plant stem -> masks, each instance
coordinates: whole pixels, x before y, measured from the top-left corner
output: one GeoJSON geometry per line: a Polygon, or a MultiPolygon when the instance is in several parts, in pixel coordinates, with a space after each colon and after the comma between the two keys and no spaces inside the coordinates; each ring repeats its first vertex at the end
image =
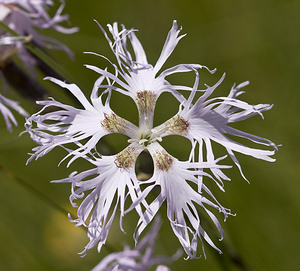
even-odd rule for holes
{"type": "Polygon", "coordinates": [[[55,209],[64,214],[64,215],[69,213],[69,211],[68,211],[62,207],[53,200],[47,196],[47,195],[42,192],[38,190],[22,179],[14,174],[14,173],[0,165],[0,169],[6,176],[20,184],[32,193],[43,201],[46,202],[55,209]]]}
{"type": "MultiPolygon", "coordinates": [[[[24,187],[32,193],[43,201],[47,203],[52,207],[60,212],[65,215],[71,213],[62,207],[58,204],[52,199],[50,198],[42,192],[38,190],[34,187],[32,186],[21,178],[15,175],[14,173],[0,165],[0,170],[8,177],[24,187]]],[[[106,248],[109,253],[115,252],[118,250],[114,248],[114,247],[107,243],[106,243],[104,247],[106,248]]],[[[86,231],[87,231],[87,229],[83,227],[79,227],[82,229],[86,231]]],[[[71,214],[71,216],[76,216],[73,214],[71,214]]]]}
{"type": "MultiPolygon", "coordinates": [[[[36,46],[34,44],[29,38],[28,40],[24,41],[24,44],[27,49],[37,57],[47,64],[50,67],[59,74],[67,81],[69,82],[73,82],[75,81],[73,77],[60,65],[53,59],[36,46]]],[[[12,35],[16,37],[22,37],[19,34],[5,24],[4,22],[0,21],[0,27],[12,35]]]]}

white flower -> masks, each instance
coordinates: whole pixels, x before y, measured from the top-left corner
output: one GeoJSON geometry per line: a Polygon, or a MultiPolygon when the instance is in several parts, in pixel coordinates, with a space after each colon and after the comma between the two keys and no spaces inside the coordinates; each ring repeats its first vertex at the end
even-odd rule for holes
{"type": "MultiPolygon", "coordinates": [[[[218,159],[207,162],[181,162],[167,153],[158,142],[162,140],[163,133],[152,132],[153,128],[152,122],[145,121],[138,127],[116,115],[109,107],[111,89],[107,89],[99,96],[98,89],[105,79],[102,75],[95,83],[91,95],[91,103],[87,100],[79,88],[74,84],[68,84],[53,78],[48,79],[69,90],[80,102],[85,109],[78,109],[53,100],[38,102],[44,106],[42,110],[28,118],[25,125],[30,135],[40,146],[33,149],[35,152],[29,160],[41,157],[58,145],[67,149],[67,144],[74,143],[76,149],[68,149],[69,154],[65,157],[73,156],[69,162],[69,164],[77,158],[81,157],[91,162],[96,168],[77,174],[73,174],[68,178],[55,182],[72,182],[71,204],[75,207],[74,200],[85,197],[78,209],[77,218],[71,221],[87,227],[90,241],[83,252],[84,254],[98,243],[98,252],[106,240],[118,203],[120,204],[121,214],[121,221],[124,215],[126,192],[130,195],[132,206],[126,211],[128,212],[135,208],[140,218],[136,240],[157,212],[163,201],[167,200],[168,210],[168,217],[174,232],[183,246],[188,256],[195,259],[197,248],[197,239],[202,237],[217,249],[200,225],[200,218],[195,207],[194,202],[205,210],[214,221],[222,235],[222,230],[216,219],[211,212],[207,210],[204,204],[209,205],[224,213],[226,219],[230,211],[221,206],[212,195],[210,191],[199,181],[204,175],[213,178],[203,171],[204,167],[216,171],[229,166],[217,166],[218,159]],[[114,156],[102,156],[97,159],[90,153],[102,137],[110,133],[122,133],[130,137],[128,147],[114,156]],[[144,150],[148,150],[154,160],[155,170],[147,188],[141,191],[140,185],[147,182],[139,182],[135,174],[135,165],[137,157],[144,150]],[[156,184],[161,187],[161,192],[159,197],[149,205],[145,198],[156,184]],[[216,203],[211,202],[201,195],[203,189],[216,203]],[[194,191],[185,180],[196,184],[199,191],[194,191]],[[55,111],[44,113],[49,106],[59,108],[55,111]],[[184,218],[184,212],[188,217],[193,227],[188,226],[184,218]],[[112,201],[116,194],[118,199],[116,205],[112,208],[112,201]],[[178,201],[178,193],[184,192],[181,201],[178,201]],[[109,94],[104,103],[102,95],[107,92],[109,94]],[[141,204],[147,210],[143,213],[141,204]],[[192,232],[193,237],[189,236],[188,232],[192,232]],[[189,212],[189,208],[193,208],[193,212],[189,212]],[[188,216],[194,212],[194,217],[188,216]],[[172,180],[176,175],[177,181],[172,180]],[[109,212],[113,214],[108,218],[109,212]]],[[[144,103],[140,103],[139,112],[147,120],[152,113],[148,111],[149,105],[148,101],[151,97],[144,95],[144,103]]],[[[110,78],[106,79],[110,84],[110,78]]]]}
{"type": "Polygon", "coordinates": [[[8,130],[11,131],[12,131],[12,125],[13,123],[16,127],[17,126],[17,122],[11,111],[7,108],[9,107],[13,109],[19,113],[21,115],[25,117],[28,117],[28,113],[21,107],[18,104],[18,103],[5,97],[0,94],[0,112],[1,112],[3,116],[8,130]]]}
{"type": "Polygon", "coordinates": [[[149,270],[153,266],[158,265],[155,271],[171,271],[167,266],[160,264],[166,264],[171,262],[177,260],[181,253],[181,251],[179,251],[171,257],[157,256],[153,256],[155,243],[156,239],[160,226],[160,217],[157,217],[154,221],[152,227],[146,235],[142,238],[134,249],[130,249],[127,245],[122,252],[115,252],[110,254],[103,259],[102,259],[100,263],[91,270],[94,271],[144,271],[149,270]]]}
{"type": "MultiPolygon", "coordinates": [[[[217,209],[224,214],[226,218],[230,211],[221,206],[212,195],[206,186],[198,181],[204,176],[212,177],[204,172],[203,168],[210,168],[213,172],[229,166],[216,165],[217,160],[211,160],[207,162],[181,162],[167,153],[160,145],[158,141],[162,140],[163,134],[152,133],[152,124],[144,122],[142,127],[138,127],[116,115],[109,107],[110,94],[104,102],[98,93],[98,89],[105,77],[101,77],[95,82],[91,97],[91,103],[86,99],[80,89],[75,84],[67,84],[53,78],[48,79],[69,90],[80,102],[85,109],[77,109],[71,106],[62,104],[54,100],[38,102],[45,106],[41,111],[28,118],[26,122],[26,128],[31,136],[40,146],[33,148],[35,152],[29,160],[42,156],[57,146],[64,146],[70,143],[74,143],[75,149],[68,149],[69,153],[66,157],[73,156],[69,163],[79,157],[86,159],[92,163],[96,168],[77,174],[73,174],[68,178],[55,182],[72,182],[72,193],[69,199],[75,208],[74,200],[85,197],[78,209],[78,218],[71,221],[88,227],[88,234],[90,241],[83,252],[84,254],[98,243],[99,252],[106,240],[109,229],[113,220],[118,203],[120,204],[121,214],[121,221],[125,213],[124,209],[126,193],[130,195],[132,205],[128,212],[135,208],[140,218],[136,240],[141,233],[157,212],[163,201],[167,200],[168,210],[168,217],[175,234],[179,239],[188,255],[192,258],[196,257],[197,239],[202,237],[216,248],[203,229],[200,224],[200,219],[193,202],[202,207],[214,222],[223,236],[222,231],[215,217],[204,205],[205,204],[217,209]],[[95,147],[101,137],[108,133],[124,133],[130,138],[128,147],[114,156],[103,156],[96,158],[90,153],[95,147]],[[153,177],[148,181],[148,187],[142,191],[139,185],[147,183],[138,181],[135,174],[135,165],[137,157],[144,150],[148,150],[153,158],[155,169],[153,177]],[[145,198],[156,184],[161,187],[161,194],[155,201],[148,205],[145,198]],[[183,216],[184,212],[188,217],[193,227],[188,227],[183,216]],[[198,187],[198,191],[194,191],[185,180],[189,181],[198,187]],[[55,111],[44,113],[49,106],[59,108],[55,111]],[[119,199],[113,208],[112,201],[116,194],[119,199]],[[207,199],[201,194],[203,190],[215,203],[207,199]],[[181,197],[181,201],[176,200],[182,191],[186,192],[181,197]],[[189,208],[193,209],[194,217],[189,217],[190,213],[189,208]],[[147,210],[143,213],[141,205],[147,210]],[[192,237],[186,233],[192,232],[192,237]],[[109,212],[113,214],[108,218],[109,212]]],[[[146,96],[146,103],[139,108],[143,111],[148,105],[146,96]]],[[[111,89],[104,92],[110,93],[111,89]]]]}
{"type": "Polygon", "coordinates": [[[97,244],[99,250],[105,242],[118,205],[121,211],[120,224],[122,229],[122,217],[135,208],[139,216],[135,237],[136,242],[143,231],[152,220],[165,201],[167,206],[167,215],[173,231],[183,247],[189,258],[197,258],[198,239],[200,239],[205,256],[203,239],[215,249],[221,253],[209,236],[203,222],[205,216],[211,220],[223,239],[223,230],[217,218],[209,209],[216,209],[224,215],[225,220],[232,213],[220,204],[208,187],[207,182],[212,181],[224,192],[223,180],[229,180],[222,170],[231,166],[217,164],[223,157],[216,159],[212,150],[211,141],[217,142],[226,148],[228,154],[240,170],[240,165],[233,152],[238,152],[268,161],[275,161],[270,157],[275,151],[250,148],[230,139],[226,135],[242,137],[277,149],[275,144],[266,139],[242,132],[229,126],[233,122],[241,121],[271,108],[270,105],[261,104],[254,106],[237,99],[240,90],[247,82],[233,88],[228,97],[209,98],[216,87],[220,85],[224,77],[215,85],[204,90],[198,90],[199,80],[198,69],[205,66],[194,64],[181,64],[157,74],[181,38],[176,21],[174,21],[159,59],[154,67],[148,64],[144,50],[132,30],[123,29],[119,32],[116,23],[108,26],[113,38],[112,42],[101,27],[118,61],[118,66],[111,63],[115,69],[115,74],[93,66],[86,65],[101,75],[94,85],[90,103],[76,85],[64,83],[51,77],[50,80],[69,90],[82,103],[83,109],[78,109],[52,100],[39,103],[45,106],[41,111],[27,119],[26,127],[31,136],[40,146],[35,148],[31,159],[42,156],[57,146],[67,149],[69,153],[66,157],[72,157],[69,163],[80,157],[89,160],[96,168],[77,174],[73,174],[68,178],[56,182],[69,182],[73,185],[70,200],[75,208],[74,199],[83,198],[77,213],[78,218],[74,220],[77,224],[88,227],[88,235],[90,240],[83,253],[97,244]],[[134,99],[139,113],[139,127],[115,114],[109,107],[110,95],[112,91],[117,91],[134,99]],[[153,115],[157,99],[163,91],[170,91],[180,102],[179,112],[173,117],[157,127],[153,127],[153,115]],[[167,135],[178,135],[186,137],[191,141],[192,148],[188,161],[180,161],[168,153],[159,143],[167,135]],[[112,156],[98,155],[95,148],[101,137],[111,133],[122,133],[129,137],[129,146],[119,153],[112,156]],[[143,150],[149,152],[153,160],[154,168],[153,176],[148,181],[138,181],[135,172],[136,159],[143,150]],[[165,76],[178,72],[189,72],[195,72],[195,81],[193,87],[173,86],[165,80],[165,76]],[[127,48],[128,37],[134,50],[135,60],[131,56],[127,48]],[[159,193],[149,205],[149,192],[159,193]],[[125,198],[131,198],[131,206],[125,211],[125,198]],[[178,90],[191,91],[187,100],[178,90]],[[193,104],[195,93],[202,91],[202,96],[193,104]],[[44,113],[46,108],[53,106],[59,109],[48,113],[44,113]],[[105,92],[107,96],[105,102],[102,96],[105,92]],[[114,197],[117,202],[112,206],[114,197]],[[70,150],[69,143],[74,143],[70,150]],[[99,95],[99,89],[104,91],[99,95]]]}

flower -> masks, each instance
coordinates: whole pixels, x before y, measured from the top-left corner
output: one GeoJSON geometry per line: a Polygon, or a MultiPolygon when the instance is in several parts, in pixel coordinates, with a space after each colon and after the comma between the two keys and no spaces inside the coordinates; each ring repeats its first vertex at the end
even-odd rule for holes
{"type": "Polygon", "coordinates": [[[21,107],[18,104],[18,103],[5,97],[0,94],[0,111],[2,114],[4,118],[6,125],[7,129],[10,131],[12,131],[12,125],[13,123],[16,127],[17,126],[17,122],[15,118],[11,112],[8,108],[9,107],[13,109],[23,116],[26,117],[28,117],[29,116],[27,112],[21,107]]]}
{"type": "Polygon", "coordinates": [[[128,271],[144,271],[148,270],[153,266],[158,265],[155,271],[171,271],[167,266],[161,264],[166,264],[176,260],[181,255],[181,251],[179,250],[171,257],[157,256],[153,256],[155,241],[161,224],[159,215],[154,221],[152,227],[146,235],[142,238],[134,249],[131,249],[126,245],[123,252],[115,252],[110,254],[103,259],[102,259],[100,263],[91,270],[94,271],[115,271],[119,270],[128,271]]]}
{"type": "Polygon", "coordinates": [[[115,74],[91,65],[86,66],[100,74],[94,85],[91,96],[91,103],[87,100],[81,90],[74,84],[68,84],[53,78],[48,79],[68,90],[76,97],[84,109],[80,109],[51,100],[39,102],[43,107],[41,111],[28,118],[25,126],[32,139],[39,144],[29,160],[43,156],[57,146],[65,148],[68,152],[65,158],[71,157],[68,165],[78,158],[86,159],[93,165],[92,169],[79,173],[73,173],[67,178],[56,182],[71,183],[71,192],[70,201],[75,208],[75,200],[82,199],[77,214],[78,218],[71,221],[88,228],[89,243],[84,249],[83,254],[98,243],[98,252],[105,242],[118,205],[121,211],[120,220],[121,230],[123,216],[135,208],[139,218],[136,228],[135,237],[136,243],[144,230],[153,219],[164,202],[167,206],[167,215],[173,231],[189,258],[197,258],[199,238],[205,255],[203,240],[221,253],[208,234],[204,226],[203,220],[211,219],[218,231],[221,240],[225,234],[217,218],[210,209],[215,209],[224,215],[224,220],[231,214],[230,210],[222,206],[210,190],[207,182],[212,181],[224,192],[224,180],[230,180],[222,171],[232,166],[217,164],[225,157],[215,158],[212,148],[211,140],[225,147],[233,162],[241,168],[233,152],[235,151],[268,161],[275,161],[271,157],[275,151],[250,148],[228,138],[227,134],[245,138],[261,144],[277,149],[276,145],[269,140],[240,131],[229,126],[230,123],[240,121],[268,110],[273,106],[262,104],[253,106],[236,98],[241,94],[240,90],[247,82],[232,88],[228,97],[208,98],[223,80],[224,76],[214,85],[203,90],[199,90],[199,75],[198,70],[204,66],[196,64],[181,64],[157,74],[181,38],[176,21],[174,21],[160,56],[155,66],[148,64],[145,53],[133,30],[127,30],[124,26],[119,33],[117,23],[108,26],[113,42],[101,27],[117,59],[118,66],[109,61],[115,69],[115,74]],[[139,115],[139,125],[137,126],[115,114],[109,106],[111,93],[116,91],[131,97],[135,101],[139,115]],[[157,98],[165,91],[171,92],[181,105],[177,114],[159,126],[153,128],[153,116],[157,98]],[[167,152],[160,143],[167,135],[179,135],[189,139],[192,147],[188,161],[181,161],[167,152]],[[123,151],[111,156],[102,155],[97,152],[96,145],[103,136],[112,133],[120,133],[129,137],[128,145],[123,151]],[[153,176],[147,181],[139,181],[135,172],[136,160],[142,151],[148,152],[152,158],[154,166],[153,176]],[[192,71],[195,75],[194,86],[174,86],[165,80],[166,75],[192,71]],[[131,43],[135,56],[135,60],[127,48],[128,38],[131,43]],[[187,100],[178,90],[190,91],[187,100]],[[202,96],[193,104],[196,92],[202,92],[202,96]],[[149,195],[152,191],[157,197],[149,203],[149,195]],[[130,206],[126,211],[125,204],[126,199],[131,199],[130,206]],[[49,113],[50,106],[56,108],[49,113]]]}
{"type": "Polygon", "coordinates": [[[12,48],[16,48],[19,56],[26,68],[34,75],[34,65],[36,65],[38,61],[32,54],[28,52],[26,48],[23,44],[30,40],[37,46],[41,48],[58,49],[63,50],[72,56],[72,52],[64,45],[52,38],[40,34],[34,29],[36,28],[45,29],[52,28],[64,34],[69,34],[78,31],[77,27],[69,28],[65,28],[59,24],[68,20],[68,15],[61,15],[64,7],[64,0],[61,0],[61,4],[55,14],[52,18],[48,15],[47,10],[48,6],[53,6],[53,0],[0,0],[0,20],[4,22],[9,27],[20,35],[19,37],[12,36],[4,31],[0,32],[0,42],[1,50],[12,50],[12,48]]]}
{"type": "MultiPolygon", "coordinates": [[[[82,225],[88,228],[89,242],[82,253],[85,255],[87,251],[98,243],[98,252],[107,239],[108,232],[115,215],[116,207],[120,203],[121,215],[121,222],[125,212],[125,198],[130,195],[132,205],[128,212],[135,208],[140,218],[138,232],[136,240],[157,212],[164,200],[171,206],[168,210],[168,216],[174,231],[190,257],[195,257],[194,253],[188,251],[192,245],[195,251],[195,244],[191,244],[187,229],[194,233],[193,239],[202,236],[215,247],[200,225],[200,219],[197,214],[193,220],[197,220],[197,225],[193,223],[193,231],[189,228],[183,219],[183,213],[191,214],[188,205],[196,211],[191,198],[208,213],[211,218],[216,219],[203,204],[207,204],[224,213],[226,218],[230,211],[221,206],[218,202],[214,203],[208,200],[195,191],[187,184],[186,179],[197,184],[199,179],[204,175],[213,178],[204,172],[204,168],[217,169],[229,167],[217,165],[218,160],[206,162],[181,162],[167,153],[159,144],[163,134],[151,133],[151,126],[137,127],[128,121],[115,114],[109,107],[110,96],[109,94],[104,102],[102,98],[104,92],[98,96],[98,89],[104,79],[103,75],[95,82],[91,96],[91,103],[86,99],[80,89],[74,84],[68,84],[53,78],[48,79],[69,90],[80,102],[85,109],[77,109],[69,105],[62,104],[52,99],[48,101],[37,102],[44,106],[41,111],[27,118],[25,125],[29,134],[40,146],[34,148],[34,152],[28,162],[34,158],[38,158],[44,155],[57,146],[63,146],[67,149],[70,143],[75,143],[76,149],[68,149],[68,154],[64,159],[73,155],[68,164],[80,157],[86,159],[96,167],[78,174],[74,173],[65,179],[54,181],[58,183],[72,183],[70,200],[73,207],[77,207],[75,201],[84,197],[77,212],[78,219],[69,219],[78,226],[82,225]],[[91,151],[95,152],[95,146],[104,135],[117,132],[129,136],[129,146],[118,154],[111,156],[98,155],[98,158],[92,155],[91,151]],[[149,186],[142,192],[140,186],[147,182],[139,182],[135,174],[135,165],[137,157],[145,149],[149,151],[152,156],[155,167],[154,175],[149,181],[149,186]],[[161,194],[152,204],[148,205],[145,198],[156,184],[161,186],[161,194]],[[176,190],[181,191],[186,191],[186,197],[182,197],[182,201],[174,205],[174,201],[178,197],[176,190]],[[172,188],[174,183],[171,178],[178,176],[178,183],[175,190],[172,188]],[[55,107],[59,109],[43,114],[49,107],[55,107]],[[112,202],[116,194],[118,199],[114,208],[112,202]],[[141,204],[149,211],[143,214],[141,204]],[[80,143],[83,139],[85,143],[80,143]]],[[[200,193],[203,188],[211,196],[211,192],[204,186],[198,184],[200,193]]],[[[215,222],[219,229],[219,223],[215,222]]]]}
{"type": "MultiPolygon", "coordinates": [[[[16,32],[16,36],[9,33],[2,29],[0,31],[0,75],[4,82],[4,88],[7,88],[8,82],[18,90],[19,86],[19,81],[22,81],[21,93],[25,96],[28,95],[26,87],[30,88],[30,92],[31,96],[28,98],[35,99],[37,95],[40,99],[44,95],[44,91],[34,81],[34,87],[25,85],[31,83],[31,78],[11,59],[14,54],[18,55],[26,69],[34,76],[34,71],[37,66],[41,71],[46,73],[53,72],[47,65],[25,48],[24,43],[31,42],[36,46],[44,50],[46,48],[63,50],[72,57],[72,52],[64,45],[52,38],[39,34],[35,28],[44,29],[52,28],[64,34],[70,34],[79,30],[76,28],[66,28],[60,25],[63,22],[68,21],[68,15],[62,15],[64,4],[64,0],[60,0],[61,4],[53,17],[50,17],[47,12],[48,7],[53,5],[53,0],[0,0],[0,21],[9,27],[12,31],[16,32]],[[13,76],[17,77],[20,80],[14,80],[13,76]]],[[[4,104],[8,105],[8,99],[1,96],[2,105],[1,106],[1,111],[5,118],[8,129],[11,130],[11,125],[9,125],[9,118],[16,126],[17,124],[11,113],[9,114],[4,104]]],[[[27,116],[24,110],[18,105],[10,100],[9,104],[15,109],[22,115],[27,116]]]]}

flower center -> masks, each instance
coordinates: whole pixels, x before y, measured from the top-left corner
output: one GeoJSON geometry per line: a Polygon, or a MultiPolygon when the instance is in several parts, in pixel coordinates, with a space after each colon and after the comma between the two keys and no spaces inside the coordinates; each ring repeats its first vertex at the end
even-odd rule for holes
{"type": "Polygon", "coordinates": [[[131,143],[135,142],[142,146],[142,147],[146,147],[152,143],[156,141],[161,141],[161,137],[157,136],[154,134],[153,134],[151,130],[145,127],[141,127],[139,130],[139,131],[136,138],[132,138],[127,141],[130,143],[131,143]]]}

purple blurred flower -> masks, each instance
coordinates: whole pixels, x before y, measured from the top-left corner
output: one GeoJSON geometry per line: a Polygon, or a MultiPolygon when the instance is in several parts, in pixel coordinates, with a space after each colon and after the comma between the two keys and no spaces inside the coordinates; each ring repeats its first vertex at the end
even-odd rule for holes
{"type": "MultiPolygon", "coordinates": [[[[46,48],[63,50],[72,57],[72,52],[63,44],[49,37],[41,35],[37,29],[42,30],[52,28],[64,34],[70,34],[79,30],[76,28],[64,28],[61,23],[68,21],[68,15],[61,15],[65,4],[63,0],[60,1],[60,6],[53,17],[50,17],[47,11],[49,7],[54,5],[53,0],[0,0],[0,20],[21,36],[14,36],[0,28],[0,75],[4,81],[3,88],[5,91],[7,88],[7,83],[11,83],[17,90],[21,89],[21,95],[28,96],[27,91],[32,94],[31,99],[35,99],[35,96],[41,97],[44,93],[43,88],[29,86],[25,83],[32,83],[30,76],[22,71],[19,66],[15,64],[11,58],[14,54],[18,55],[26,69],[34,78],[35,74],[35,68],[38,67],[42,70],[52,71],[46,64],[26,49],[23,43],[30,42],[43,50],[46,48]],[[20,87],[20,81],[22,85],[20,87]]],[[[1,95],[1,111],[5,119],[8,129],[11,130],[11,122],[17,125],[16,121],[11,113],[5,105],[9,105],[22,115],[26,116],[25,112],[20,106],[1,95]]],[[[35,82],[34,86],[38,83],[35,82]]],[[[0,93],[2,93],[2,87],[0,93]]]]}
{"type": "Polygon", "coordinates": [[[94,271],[146,271],[150,268],[157,265],[156,271],[171,271],[168,267],[162,264],[170,263],[177,260],[182,253],[179,249],[176,254],[171,257],[159,256],[153,256],[156,239],[160,226],[160,217],[157,217],[154,221],[152,226],[148,233],[141,239],[134,249],[130,249],[127,245],[122,252],[115,252],[110,254],[103,259],[102,259],[100,263],[91,270],[94,271]]]}
{"type": "Polygon", "coordinates": [[[3,116],[8,130],[11,131],[12,131],[12,125],[13,123],[16,127],[17,126],[17,122],[11,111],[8,109],[10,108],[14,110],[20,114],[21,115],[25,117],[29,116],[27,112],[22,108],[18,105],[18,103],[7,98],[6,98],[0,94],[0,111],[3,116]]]}
{"type": "Polygon", "coordinates": [[[20,58],[28,70],[32,73],[34,73],[34,66],[37,60],[32,54],[28,52],[23,43],[30,40],[37,46],[41,48],[58,49],[63,50],[72,56],[72,52],[64,45],[56,40],[38,33],[37,29],[47,29],[52,28],[64,34],[69,34],[78,31],[77,27],[70,28],[66,28],[60,25],[63,22],[68,21],[68,15],[61,15],[65,4],[63,0],[60,0],[61,4],[53,17],[50,17],[47,12],[49,7],[54,5],[52,0],[0,0],[0,20],[4,22],[9,27],[21,36],[15,37],[4,31],[0,32],[0,48],[3,50],[8,50],[12,48],[16,48],[20,58]]]}

